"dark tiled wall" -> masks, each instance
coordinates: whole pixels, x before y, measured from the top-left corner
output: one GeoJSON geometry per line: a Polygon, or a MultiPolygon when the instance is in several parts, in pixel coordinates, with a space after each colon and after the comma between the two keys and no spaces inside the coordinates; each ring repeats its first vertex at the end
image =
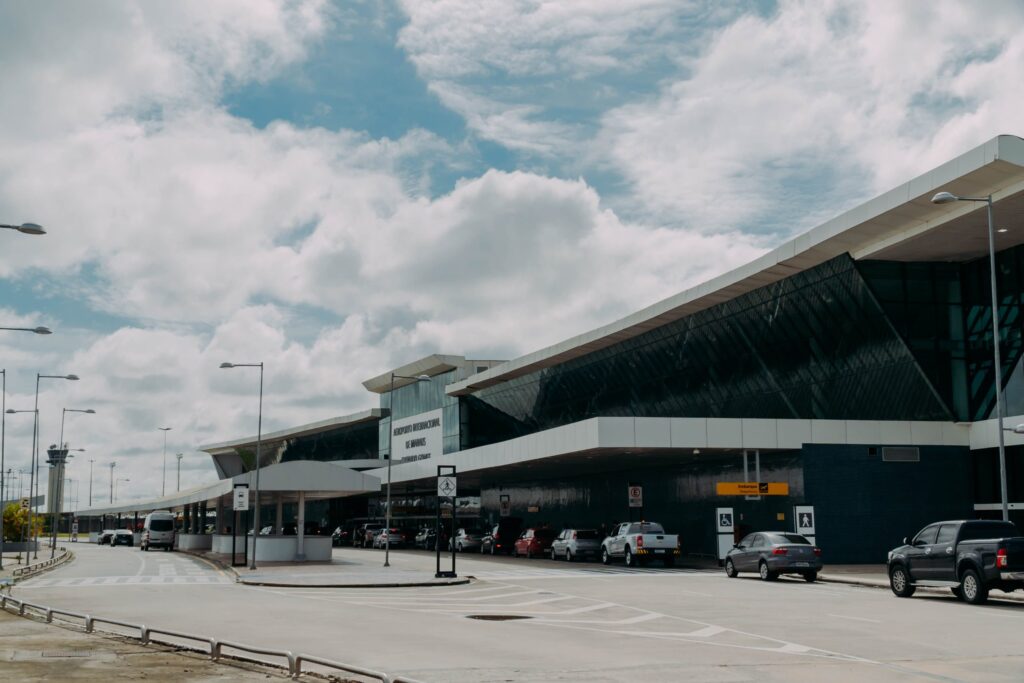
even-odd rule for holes
{"type": "Polygon", "coordinates": [[[971,456],[968,447],[920,447],[920,462],[883,462],[881,446],[874,455],[867,446],[805,445],[803,449],[804,480],[807,503],[814,505],[817,518],[817,543],[824,549],[826,563],[885,563],[887,551],[899,544],[904,536],[911,536],[926,524],[937,520],[974,518],[971,456]]]}

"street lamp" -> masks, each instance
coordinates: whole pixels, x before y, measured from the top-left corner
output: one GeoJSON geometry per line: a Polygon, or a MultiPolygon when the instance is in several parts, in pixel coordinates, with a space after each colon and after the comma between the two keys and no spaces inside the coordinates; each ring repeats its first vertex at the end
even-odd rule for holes
{"type": "Polygon", "coordinates": [[[116,462],[112,462],[109,464],[110,470],[110,504],[112,505],[114,501],[114,469],[116,466],[116,462]]]}
{"type": "Polygon", "coordinates": [[[96,459],[89,459],[90,470],[89,483],[89,507],[92,508],[92,497],[93,475],[93,465],[96,459]]]}
{"type": "Polygon", "coordinates": [[[166,450],[167,432],[171,430],[171,427],[160,427],[159,430],[163,431],[164,435],[163,454],[162,488],[161,495],[162,497],[166,495],[166,450]]]}
{"type": "Polygon", "coordinates": [[[117,496],[117,484],[121,482],[130,482],[130,478],[117,478],[114,483],[113,501],[116,502],[117,496]]]}
{"type": "Polygon", "coordinates": [[[962,197],[943,191],[934,195],[931,201],[936,204],[945,204],[959,201],[984,202],[987,206],[988,240],[989,251],[993,342],[994,372],[998,426],[998,444],[1002,517],[1004,521],[1009,521],[1006,462],[1004,436],[1004,414],[1002,398],[1002,371],[1001,367],[998,304],[994,234],[993,203],[991,194],[985,197],[962,197]]]}
{"type": "Polygon", "coordinates": [[[391,531],[391,469],[393,456],[394,410],[393,411],[395,379],[406,379],[415,382],[430,382],[430,377],[424,374],[419,375],[414,377],[399,375],[392,372],[390,376],[389,407],[389,428],[387,479],[386,502],[385,547],[385,567],[389,567],[389,550],[391,531]]]}
{"type": "Polygon", "coordinates": [[[177,465],[177,491],[180,492],[180,477],[181,461],[183,457],[183,453],[176,453],[177,465]]]}
{"type": "MultiPolygon", "coordinates": [[[[34,406],[35,410],[33,434],[32,461],[32,468],[29,491],[30,495],[34,497],[38,495],[39,478],[38,445],[39,420],[38,405],[39,385],[41,378],[48,378],[63,379],[73,381],[79,380],[78,376],[73,374],[63,375],[44,375],[37,373],[37,377],[34,406]]],[[[36,546],[34,550],[34,559],[38,559],[38,535],[36,535],[36,546]]],[[[29,518],[31,527],[32,514],[31,516],[31,505],[29,518]]]]}
{"type": "Polygon", "coordinates": [[[259,528],[260,508],[260,490],[259,486],[260,476],[261,440],[262,405],[264,363],[237,363],[223,362],[219,367],[223,369],[230,369],[240,367],[258,367],[260,372],[259,393],[258,428],[255,470],[254,513],[253,518],[253,551],[249,569],[256,570],[256,546],[259,528]]]}
{"type": "Polygon", "coordinates": [[[0,330],[19,331],[23,331],[32,332],[36,334],[43,335],[47,335],[52,334],[52,330],[48,328],[43,326],[33,328],[15,327],[0,327],[0,330]]]}
{"type": "Polygon", "coordinates": [[[24,223],[20,225],[16,225],[0,224],[0,229],[10,229],[15,230],[24,234],[35,235],[43,235],[47,233],[40,225],[33,223],[24,223]]]}
{"type": "MultiPolygon", "coordinates": [[[[3,414],[35,413],[38,411],[30,410],[24,410],[6,409],[3,414]]],[[[18,471],[19,477],[19,493],[18,497],[22,498],[23,471],[19,469],[18,471]]],[[[24,526],[22,530],[22,541],[27,542],[27,532],[30,524],[24,526]]],[[[2,549],[2,540],[0,540],[0,549],[2,549]]],[[[31,498],[31,485],[29,491],[29,495],[31,498]]],[[[19,552],[19,562],[20,564],[20,550],[19,552]]],[[[4,374],[4,384],[5,382],[5,372],[4,374]]],[[[29,516],[29,521],[31,521],[31,516],[29,516]]],[[[26,549],[26,555],[28,552],[26,549]]]]}

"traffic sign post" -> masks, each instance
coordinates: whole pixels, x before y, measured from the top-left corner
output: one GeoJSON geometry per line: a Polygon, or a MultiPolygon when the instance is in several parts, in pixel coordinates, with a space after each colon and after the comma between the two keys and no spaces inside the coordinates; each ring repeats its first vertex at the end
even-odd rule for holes
{"type": "Polygon", "coordinates": [[[437,468],[437,507],[436,530],[436,569],[435,578],[456,578],[456,550],[454,541],[456,517],[455,513],[457,490],[456,467],[440,465],[437,468]],[[440,564],[441,560],[441,540],[442,536],[441,505],[442,498],[451,498],[451,532],[449,537],[451,542],[451,570],[442,572],[440,564]]]}
{"type": "Polygon", "coordinates": [[[249,488],[248,484],[236,484],[233,489],[233,500],[234,524],[232,528],[232,543],[231,566],[245,566],[248,554],[248,538],[247,534],[243,535],[243,561],[240,563],[236,561],[236,541],[239,524],[241,520],[241,513],[247,513],[249,509],[249,488]]]}
{"type": "Polygon", "coordinates": [[[511,516],[511,509],[510,494],[499,494],[499,517],[505,518],[511,516]]]}

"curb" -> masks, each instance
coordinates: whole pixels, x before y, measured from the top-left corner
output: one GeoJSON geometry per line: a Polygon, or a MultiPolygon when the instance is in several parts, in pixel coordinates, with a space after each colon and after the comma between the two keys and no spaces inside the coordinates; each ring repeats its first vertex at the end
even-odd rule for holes
{"type": "Polygon", "coordinates": [[[34,565],[27,565],[22,569],[29,569],[33,571],[25,572],[16,577],[11,577],[15,585],[20,581],[34,577],[56,568],[62,566],[74,558],[74,553],[63,547],[64,553],[60,556],[56,557],[52,560],[47,560],[37,563],[38,567],[33,570],[34,565]]]}
{"type": "MultiPolygon", "coordinates": [[[[851,578],[833,575],[831,576],[819,575],[818,580],[819,582],[861,586],[878,589],[889,589],[889,582],[876,579],[865,579],[851,578]]],[[[1024,595],[998,592],[1000,593],[990,594],[990,598],[998,600],[1004,600],[1016,602],[1024,602],[1024,595]]],[[[949,588],[930,586],[919,586],[916,590],[937,594],[941,594],[945,595],[949,594],[949,588]]]]}
{"type": "Polygon", "coordinates": [[[293,588],[394,588],[417,587],[442,587],[468,584],[473,579],[466,577],[444,582],[370,583],[318,583],[314,584],[281,582],[270,580],[263,581],[239,578],[238,583],[244,585],[293,588]]]}

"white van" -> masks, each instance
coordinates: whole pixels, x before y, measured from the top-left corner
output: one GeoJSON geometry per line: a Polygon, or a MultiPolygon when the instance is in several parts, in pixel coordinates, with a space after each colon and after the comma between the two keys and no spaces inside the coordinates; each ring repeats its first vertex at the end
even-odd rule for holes
{"type": "Polygon", "coordinates": [[[168,511],[157,511],[149,513],[145,518],[140,545],[140,550],[147,551],[152,547],[162,547],[167,551],[173,550],[175,530],[174,532],[175,515],[168,511]]]}

